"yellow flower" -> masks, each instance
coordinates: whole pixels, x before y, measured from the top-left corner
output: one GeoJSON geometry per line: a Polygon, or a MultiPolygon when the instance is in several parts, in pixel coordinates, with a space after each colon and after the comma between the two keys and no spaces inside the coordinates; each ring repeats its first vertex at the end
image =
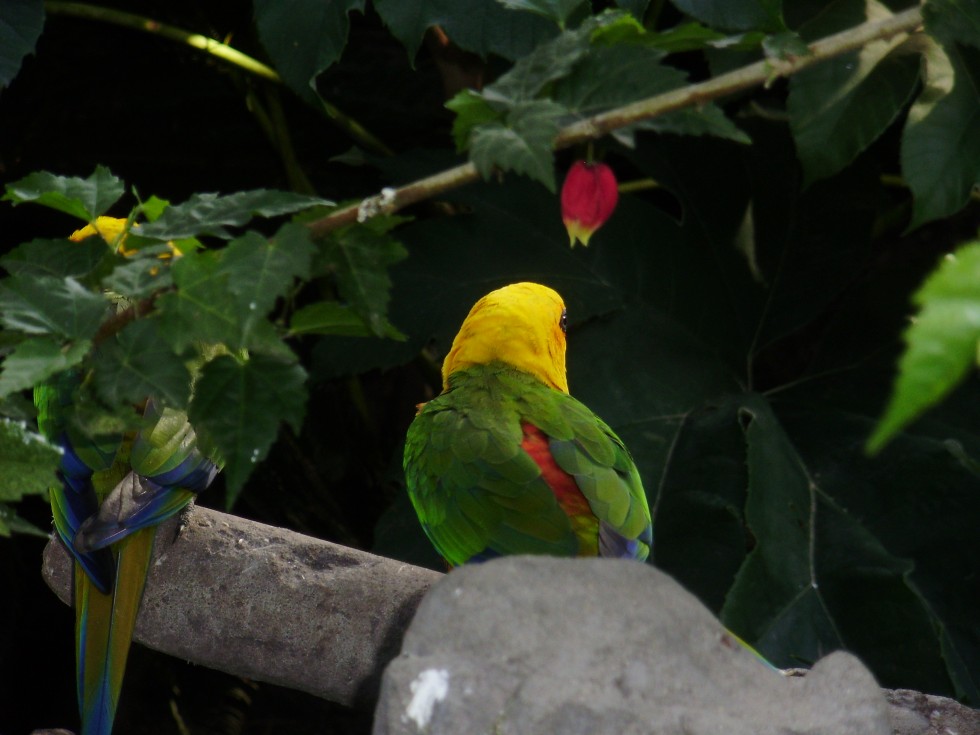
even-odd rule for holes
{"type": "MultiPolygon", "coordinates": [[[[94,224],[89,224],[73,233],[68,239],[74,242],[80,242],[94,235],[99,235],[108,244],[113,247],[124,257],[129,257],[135,254],[138,250],[125,248],[124,244],[128,236],[126,231],[127,219],[104,216],[98,216],[94,224]]],[[[169,252],[162,253],[157,257],[164,259],[181,256],[183,252],[171,241],[167,241],[169,252]]]]}

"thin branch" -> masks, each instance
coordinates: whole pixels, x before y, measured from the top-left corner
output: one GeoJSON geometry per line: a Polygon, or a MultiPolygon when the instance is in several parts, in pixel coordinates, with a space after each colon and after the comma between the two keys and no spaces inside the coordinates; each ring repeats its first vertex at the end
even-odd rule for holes
{"type": "MultiPolygon", "coordinates": [[[[561,129],[555,139],[552,148],[559,150],[589,140],[597,139],[612,131],[670,112],[707,103],[756,86],[770,83],[780,77],[787,77],[813,65],[861,48],[871,42],[914,31],[922,22],[921,9],[916,7],[901,12],[881,21],[870,22],[825,38],[810,45],[809,55],[788,58],[784,60],[766,59],[708,80],[664,93],[580,121],[561,129]]],[[[389,213],[452,189],[478,180],[479,175],[473,163],[467,163],[399,188],[386,190],[359,203],[342,208],[310,224],[314,236],[323,235],[342,226],[382,213],[389,213]]]]}
{"type": "MultiPolygon", "coordinates": [[[[203,35],[190,32],[145,16],[109,8],[82,3],[57,0],[47,0],[44,4],[46,11],[53,15],[63,15],[100,21],[149,33],[195,48],[256,76],[283,85],[283,81],[274,69],[228,45],[203,35]]],[[[392,155],[392,150],[359,123],[325,100],[318,97],[323,113],[352,138],[373,151],[386,155],[392,155]]]]}

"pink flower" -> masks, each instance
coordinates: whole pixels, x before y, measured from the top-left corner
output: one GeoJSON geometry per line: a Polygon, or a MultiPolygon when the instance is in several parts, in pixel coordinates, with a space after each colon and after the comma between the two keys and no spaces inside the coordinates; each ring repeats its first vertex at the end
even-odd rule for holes
{"type": "Polygon", "coordinates": [[[573,248],[577,239],[586,247],[592,234],[601,227],[612,214],[618,202],[617,180],[611,169],[603,163],[587,163],[583,161],[577,161],[570,168],[563,185],[561,193],[562,218],[570,238],[570,244],[573,248]]]}

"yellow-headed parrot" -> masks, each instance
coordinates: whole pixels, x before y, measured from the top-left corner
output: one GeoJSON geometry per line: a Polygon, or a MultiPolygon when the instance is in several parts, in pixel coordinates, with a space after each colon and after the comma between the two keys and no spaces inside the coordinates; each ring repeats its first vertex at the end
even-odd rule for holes
{"type": "Polygon", "coordinates": [[[425,532],[451,567],[507,554],[540,554],[647,559],[652,541],[651,516],[637,468],[624,444],[600,418],[568,393],[565,364],[566,309],[558,293],[542,285],[524,282],[498,289],[478,300],[464,321],[443,364],[443,393],[422,406],[408,430],[404,458],[407,488],[425,532]]]}

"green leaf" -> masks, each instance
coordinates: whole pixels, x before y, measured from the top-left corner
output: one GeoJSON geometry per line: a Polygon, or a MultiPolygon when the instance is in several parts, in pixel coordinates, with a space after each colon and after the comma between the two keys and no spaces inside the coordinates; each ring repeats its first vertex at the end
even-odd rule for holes
{"type": "Polygon", "coordinates": [[[108,303],[101,294],[90,292],[71,277],[61,279],[48,276],[13,276],[0,282],[0,320],[7,328],[33,334],[53,333],[71,339],[89,339],[94,336],[107,310],[108,303]]]}
{"type": "Polygon", "coordinates": [[[927,32],[945,45],[949,46],[956,42],[980,47],[980,0],[927,0],[923,6],[922,12],[927,32]]]}
{"type": "Polygon", "coordinates": [[[17,76],[23,59],[26,55],[33,52],[44,25],[44,9],[42,0],[6,0],[0,6],[0,90],[9,86],[11,81],[17,76]]]}
{"type": "Polygon", "coordinates": [[[410,58],[414,59],[424,35],[429,28],[438,25],[457,46],[485,57],[492,53],[512,61],[527,55],[543,41],[554,36],[556,27],[543,18],[511,13],[495,0],[416,0],[412,2],[401,0],[374,0],[373,7],[391,32],[407,48],[410,58]]]}
{"type": "Polygon", "coordinates": [[[556,189],[552,148],[554,139],[559,129],[559,119],[568,112],[563,106],[547,99],[516,104],[507,115],[506,123],[492,122],[475,129],[472,134],[471,147],[471,159],[482,176],[488,179],[495,168],[514,171],[541,182],[552,192],[556,189]]]}
{"type": "MultiPolygon", "coordinates": [[[[656,49],[640,46],[614,46],[593,48],[588,55],[576,64],[573,71],[554,85],[554,100],[582,116],[589,116],[683,86],[687,82],[684,73],[662,64],[664,53],[656,49]]],[[[732,123],[716,105],[708,103],[698,108],[673,112],[639,124],[634,127],[685,135],[712,135],[745,143],[750,142],[748,137],[732,123]]]]}
{"type": "Polygon", "coordinates": [[[756,30],[777,31],[785,29],[782,17],[782,0],[673,0],[673,4],[684,12],[714,28],[742,30],[756,30]]]}
{"type": "Polygon", "coordinates": [[[14,351],[4,358],[0,375],[0,397],[38,385],[51,376],[57,373],[79,364],[93,345],[89,340],[80,340],[66,344],[46,336],[26,340],[15,347],[14,351]]]}
{"type": "Polygon", "coordinates": [[[157,302],[157,309],[161,320],[160,335],[179,353],[197,341],[208,343],[225,343],[234,348],[242,346],[239,342],[242,331],[242,315],[236,301],[227,289],[227,280],[219,272],[220,263],[216,251],[204,251],[179,258],[170,269],[177,290],[163,295],[157,302]]]}
{"type": "Polygon", "coordinates": [[[303,97],[307,96],[311,88],[315,89],[315,77],[339,59],[346,45],[349,26],[348,16],[351,10],[364,11],[364,0],[339,0],[328,2],[321,0],[254,0],[255,20],[260,39],[283,80],[303,97]]]}
{"type": "Polygon", "coordinates": [[[196,194],[183,203],[166,208],[156,221],[133,229],[137,234],[162,240],[176,240],[209,234],[226,239],[232,238],[224,226],[239,226],[245,224],[255,217],[273,217],[296,212],[313,207],[329,205],[329,201],[316,197],[274,190],[258,189],[221,196],[213,193],[196,194]]]}
{"type": "Polygon", "coordinates": [[[914,300],[921,310],[905,334],[907,348],[899,363],[899,373],[891,399],[883,417],[868,442],[869,452],[877,452],[899,431],[926,410],[948,395],[980,358],[980,241],[968,244],[946,258],[915,295],[914,300]]]}
{"type": "Polygon", "coordinates": [[[494,106],[512,107],[519,103],[535,99],[547,85],[568,75],[574,67],[589,51],[589,34],[598,25],[594,22],[585,24],[577,30],[564,32],[556,38],[542,44],[531,53],[517,61],[512,68],[484,90],[482,95],[494,106]]]}
{"type": "MultiPolygon", "coordinates": [[[[872,41],[857,51],[814,65],[791,77],[788,104],[791,127],[808,183],[832,175],[846,166],[885,131],[897,117],[917,87],[919,71],[918,43],[898,36],[887,40],[872,41]]],[[[831,7],[803,29],[806,38],[821,37],[861,22],[881,20],[892,15],[888,8],[874,0],[868,0],[866,17],[854,12],[857,8],[850,0],[837,0],[831,7]]]]}
{"type": "Polygon", "coordinates": [[[324,265],[334,271],[341,295],[377,336],[391,336],[393,327],[387,321],[387,306],[390,298],[391,282],[388,272],[389,267],[405,258],[407,253],[403,245],[389,235],[376,232],[365,226],[355,226],[332,233],[323,246],[321,257],[324,265]]]}
{"type": "Polygon", "coordinates": [[[149,396],[175,408],[185,408],[189,397],[191,376],[186,364],[160,336],[160,321],[154,318],[144,318],[131,322],[112,339],[101,343],[94,359],[94,378],[96,390],[109,405],[139,404],[149,396]]]}
{"type": "Polygon", "coordinates": [[[980,113],[980,51],[972,47],[954,46],[946,49],[931,43],[926,46],[924,88],[909,112],[901,143],[902,172],[913,193],[913,212],[909,230],[926,222],[955,213],[967,203],[973,186],[980,180],[980,113]]]}
{"type": "Polygon", "coordinates": [[[228,355],[222,355],[207,363],[195,385],[195,392],[189,408],[189,417],[196,430],[205,434],[214,444],[224,458],[227,493],[226,505],[230,508],[255,465],[265,457],[277,434],[280,422],[285,420],[296,432],[300,430],[306,403],[305,372],[301,366],[259,355],[240,361],[228,355]]]}
{"type": "Polygon", "coordinates": [[[457,114],[453,124],[453,134],[457,151],[463,151],[468,148],[472,131],[476,127],[500,118],[501,112],[493,108],[490,104],[481,94],[467,89],[458,93],[444,105],[457,114]]]}
{"type": "MultiPolygon", "coordinates": [[[[376,336],[361,316],[348,306],[332,301],[322,301],[303,307],[295,312],[290,322],[289,335],[294,336],[306,334],[314,334],[365,337],[376,336]]],[[[405,336],[388,323],[384,336],[389,338],[405,340],[405,336]]]]}
{"type": "Polygon", "coordinates": [[[66,239],[41,239],[30,240],[14,248],[0,259],[0,264],[9,272],[16,275],[42,275],[80,278],[90,273],[110,252],[102,238],[87,238],[80,242],[72,242],[66,239]]]}
{"type": "Polygon", "coordinates": [[[227,246],[217,272],[227,277],[228,289],[236,298],[239,308],[254,316],[262,317],[271,310],[278,298],[285,295],[297,278],[304,279],[309,278],[311,261],[315,248],[310,239],[308,227],[288,222],[269,240],[254,232],[250,232],[234,240],[227,246]]]}
{"type": "Polygon", "coordinates": [[[564,28],[569,18],[582,7],[586,0],[496,0],[508,9],[528,11],[551,20],[559,25],[559,27],[564,28]]]}
{"type": "Polygon", "coordinates": [[[13,533],[19,533],[33,536],[41,538],[47,538],[50,534],[16,515],[14,509],[10,506],[0,502],[0,537],[5,536],[9,536],[13,533]]]}
{"type": "Polygon", "coordinates": [[[61,454],[60,448],[50,443],[42,436],[28,429],[24,423],[0,418],[0,502],[16,502],[26,495],[43,493],[56,482],[56,473],[61,454]]]}
{"type": "Polygon", "coordinates": [[[172,279],[169,266],[154,257],[140,257],[127,261],[115,267],[102,281],[102,285],[107,289],[113,292],[132,299],[143,299],[172,285],[172,279]]]}
{"type": "Polygon", "coordinates": [[[37,172],[7,186],[2,200],[17,204],[32,202],[63,212],[89,222],[106,212],[124,193],[124,184],[104,166],[97,166],[94,172],[87,179],[60,176],[47,172],[37,172]]]}

